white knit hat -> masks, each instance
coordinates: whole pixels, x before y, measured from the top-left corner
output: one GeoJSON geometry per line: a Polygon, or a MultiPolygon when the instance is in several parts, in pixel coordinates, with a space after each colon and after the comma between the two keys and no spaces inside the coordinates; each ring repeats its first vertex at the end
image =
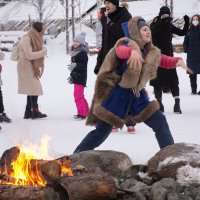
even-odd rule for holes
{"type": "Polygon", "coordinates": [[[74,37],[74,41],[77,41],[81,43],[82,44],[86,43],[85,42],[85,37],[86,33],[84,32],[82,32],[80,33],[74,37]]]}

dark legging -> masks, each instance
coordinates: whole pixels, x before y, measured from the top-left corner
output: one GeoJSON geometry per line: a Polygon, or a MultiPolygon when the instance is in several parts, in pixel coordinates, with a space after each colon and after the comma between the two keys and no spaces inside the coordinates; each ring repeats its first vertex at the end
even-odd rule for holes
{"type": "Polygon", "coordinates": [[[191,74],[189,75],[191,87],[192,91],[192,93],[196,93],[197,91],[197,74],[191,74]]]}
{"type": "MultiPolygon", "coordinates": [[[[157,87],[154,87],[154,90],[155,98],[159,100],[160,99],[162,99],[162,94],[163,88],[159,86],[155,86],[157,87]]],[[[179,86],[176,84],[172,85],[171,83],[170,85],[170,90],[172,94],[173,97],[178,96],[179,96],[179,86]]]]}

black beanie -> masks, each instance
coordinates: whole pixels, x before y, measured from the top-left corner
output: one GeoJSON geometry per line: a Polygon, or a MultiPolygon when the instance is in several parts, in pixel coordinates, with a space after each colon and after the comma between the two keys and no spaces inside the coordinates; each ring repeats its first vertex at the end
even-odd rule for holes
{"type": "Polygon", "coordinates": [[[159,16],[162,16],[164,14],[169,14],[170,16],[170,9],[166,6],[164,6],[160,8],[159,16]]]}
{"type": "Polygon", "coordinates": [[[105,0],[104,3],[107,1],[118,7],[119,7],[119,0],[105,0]]]}

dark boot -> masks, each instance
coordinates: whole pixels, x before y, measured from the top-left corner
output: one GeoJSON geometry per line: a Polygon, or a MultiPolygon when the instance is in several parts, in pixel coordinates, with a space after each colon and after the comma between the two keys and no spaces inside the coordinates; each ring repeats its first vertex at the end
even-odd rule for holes
{"type": "Polygon", "coordinates": [[[28,119],[32,118],[32,112],[31,107],[27,106],[26,105],[26,109],[24,115],[24,119],[28,119]]]}
{"type": "Polygon", "coordinates": [[[175,99],[174,112],[178,114],[182,114],[182,112],[180,106],[180,99],[175,99]]]}
{"type": "Polygon", "coordinates": [[[32,119],[40,118],[44,118],[48,116],[47,115],[40,112],[38,108],[34,108],[32,114],[32,119]]]}
{"type": "Polygon", "coordinates": [[[164,105],[162,103],[162,99],[157,99],[158,102],[160,106],[160,111],[163,112],[164,112],[164,105]]]}
{"type": "Polygon", "coordinates": [[[195,94],[193,95],[197,94],[197,75],[189,75],[191,87],[191,94],[195,94]]]}

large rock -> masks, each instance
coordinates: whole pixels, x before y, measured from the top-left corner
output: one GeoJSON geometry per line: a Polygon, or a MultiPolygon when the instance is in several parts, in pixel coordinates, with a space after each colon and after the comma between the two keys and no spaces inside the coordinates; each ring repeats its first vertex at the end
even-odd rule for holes
{"type": "Polygon", "coordinates": [[[127,170],[133,165],[132,162],[129,157],[125,154],[121,152],[113,151],[100,151],[97,150],[93,151],[87,151],[74,154],[70,155],[69,157],[71,161],[72,168],[78,165],[83,165],[86,169],[89,172],[101,170],[101,171],[106,172],[110,174],[115,177],[121,177],[123,173],[127,170]]]}
{"type": "Polygon", "coordinates": [[[163,149],[161,149],[157,154],[148,161],[147,171],[152,178],[155,175],[160,178],[172,178],[176,179],[179,183],[183,185],[194,184],[200,184],[200,174],[199,176],[200,168],[200,145],[194,144],[183,143],[179,143],[172,145],[168,146],[163,149]]]}

